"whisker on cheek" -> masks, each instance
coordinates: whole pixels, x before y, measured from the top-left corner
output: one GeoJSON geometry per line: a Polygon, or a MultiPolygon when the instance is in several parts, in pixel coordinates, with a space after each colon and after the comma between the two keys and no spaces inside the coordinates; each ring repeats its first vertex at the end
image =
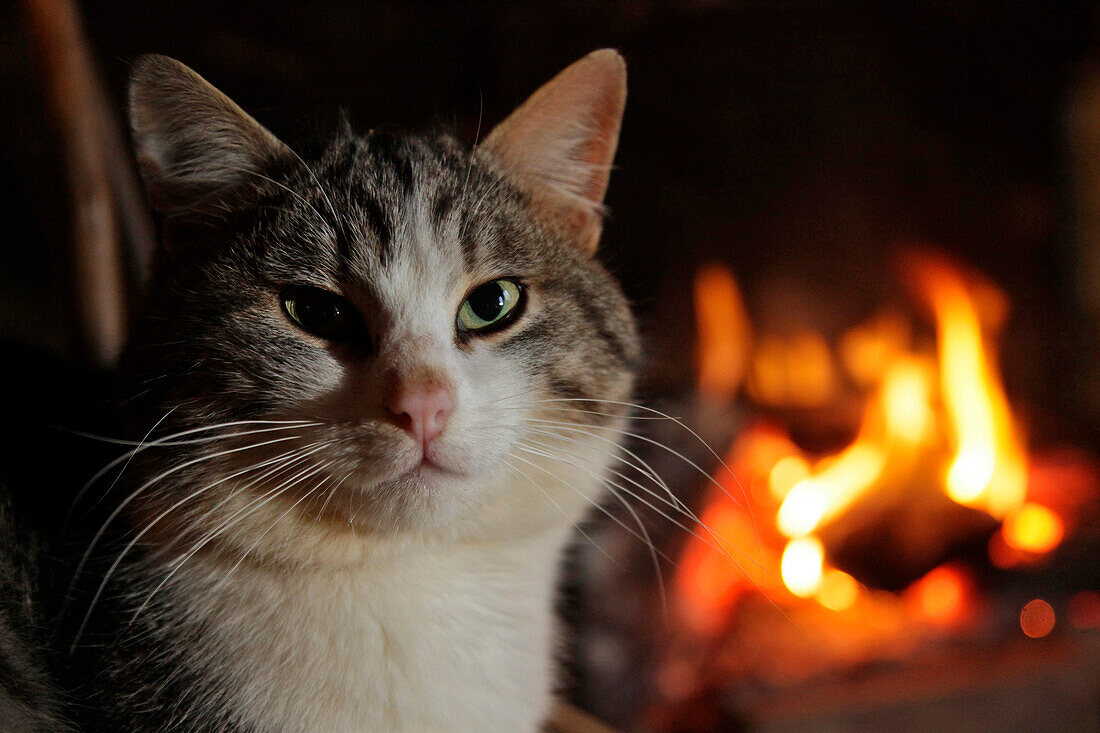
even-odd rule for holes
{"type": "Polygon", "coordinates": [[[694,515],[690,514],[686,517],[692,520],[708,534],[709,538],[699,534],[694,528],[682,522],[656,505],[618,482],[603,477],[590,468],[585,468],[579,464],[585,461],[584,457],[570,453],[562,455],[532,446],[522,446],[521,449],[527,452],[574,466],[591,476],[605,481],[609,488],[625,493],[677,527],[702,541],[731,560],[743,573],[744,570],[734,553],[742,556],[744,560],[757,567],[763,572],[768,572],[761,562],[743,553],[705,524],[694,519],[694,515]]]}
{"type": "MultiPolygon", "coordinates": [[[[534,462],[517,455],[512,454],[512,458],[521,462],[543,473],[561,486],[572,491],[580,496],[588,503],[618,525],[631,536],[644,543],[646,542],[646,538],[627,525],[600,503],[594,500],[583,492],[579,491],[569,483],[544,467],[534,462]]],[[[654,548],[660,557],[671,563],[676,564],[667,555],[654,548]]],[[[536,455],[541,455],[540,453],[530,450],[521,446],[516,446],[526,452],[536,455]]]]}
{"type": "MultiPolygon", "coordinates": [[[[144,602],[134,613],[131,619],[131,624],[149,604],[156,593],[160,591],[182,567],[208,544],[248,517],[260,510],[276,497],[323,470],[329,463],[322,466],[312,466],[299,472],[257,498],[233,515],[219,526],[202,537],[183,555],[174,562],[171,570],[150,593],[144,602]]],[[[313,455],[324,448],[323,444],[314,448],[308,453],[294,459],[294,464],[307,460],[313,455]]],[[[266,535],[266,530],[245,553],[242,557],[242,561],[266,535]]],[[[255,485],[258,481],[252,481],[249,486],[255,485]]],[[[229,572],[237,568],[238,562],[229,572]]]]}
{"type": "MultiPolygon", "coordinates": [[[[124,499],[108,517],[97,532],[78,563],[69,587],[68,597],[72,597],[76,584],[94,549],[106,532],[108,527],[125,509],[131,503],[151,487],[178,471],[209,461],[246,450],[263,447],[296,439],[301,436],[285,436],[279,438],[204,455],[184,462],[159,474],[146,482],[124,499]]],[[[112,577],[128,553],[160,520],[174,509],[198,495],[226,481],[248,472],[255,467],[251,466],[233,474],[221,478],[186,497],[159,515],[157,519],[145,526],[124,548],[107,570],[92,598],[72,643],[73,650],[79,641],[94,609],[112,577]]]]}
{"type": "MultiPolygon", "coordinates": [[[[539,491],[554,508],[568,521],[573,524],[574,529],[611,563],[624,572],[626,572],[626,568],[622,564],[603,549],[578,523],[574,523],[572,518],[565,511],[532,477],[521,470],[505,461],[503,468],[513,475],[523,478],[534,488],[539,491]]],[[[509,455],[510,459],[516,456],[509,455]]]]}

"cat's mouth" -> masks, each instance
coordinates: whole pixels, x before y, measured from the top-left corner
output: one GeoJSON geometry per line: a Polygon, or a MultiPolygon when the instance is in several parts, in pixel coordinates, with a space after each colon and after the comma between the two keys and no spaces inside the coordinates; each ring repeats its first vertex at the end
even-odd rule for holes
{"type": "Polygon", "coordinates": [[[405,475],[426,479],[441,476],[467,476],[466,472],[430,449],[421,452],[418,460],[406,471],[405,475]]]}

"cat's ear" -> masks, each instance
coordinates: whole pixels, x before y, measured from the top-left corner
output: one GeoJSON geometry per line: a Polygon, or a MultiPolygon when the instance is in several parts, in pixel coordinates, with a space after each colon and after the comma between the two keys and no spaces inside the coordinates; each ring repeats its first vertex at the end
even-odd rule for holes
{"type": "Polygon", "coordinates": [[[519,184],[531,198],[537,215],[587,254],[595,253],[602,227],[603,201],[617,144],[626,95],[626,69],[624,59],[613,49],[603,49],[589,54],[564,70],[534,93],[527,101],[492,131],[479,148],[488,152],[502,164],[504,172],[519,184]]]}
{"type": "Polygon", "coordinates": [[[205,209],[223,208],[251,184],[256,184],[271,161],[290,154],[287,147],[225,95],[184,64],[165,56],[147,55],[140,58],[133,67],[129,86],[130,120],[138,161],[150,201],[155,208],[169,215],[203,215],[205,209]]]}

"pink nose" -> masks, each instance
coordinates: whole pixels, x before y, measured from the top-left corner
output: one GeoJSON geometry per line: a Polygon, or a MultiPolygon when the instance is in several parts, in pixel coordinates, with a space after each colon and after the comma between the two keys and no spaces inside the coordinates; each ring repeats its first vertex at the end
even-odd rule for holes
{"type": "Polygon", "coordinates": [[[454,407],[452,398],[448,388],[437,383],[415,385],[400,385],[385,406],[399,419],[399,423],[425,447],[442,432],[454,407]]]}

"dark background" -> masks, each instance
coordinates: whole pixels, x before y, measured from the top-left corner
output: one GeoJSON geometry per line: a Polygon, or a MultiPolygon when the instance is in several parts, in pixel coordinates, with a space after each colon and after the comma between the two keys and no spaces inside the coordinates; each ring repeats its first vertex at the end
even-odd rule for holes
{"type": "MultiPolygon", "coordinates": [[[[794,283],[806,303],[777,319],[805,321],[829,334],[851,325],[897,290],[888,265],[895,244],[929,242],[955,252],[1006,288],[1015,304],[1007,368],[1010,391],[1091,423],[1091,405],[1081,414],[1095,326],[1084,320],[1064,136],[1066,102],[1095,60],[1097,10],[1092,3],[915,2],[818,3],[758,1],[429,3],[381,2],[144,2],[124,0],[83,5],[87,31],[119,116],[128,67],[144,51],[170,54],[194,67],[282,137],[336,124],[338,107],[347,108],[355,127],[447,125],[472,141],[562,67],[598,46],[619,47],[629,60],[630,90],[602,255],[634,299],[652,346],[647,392],[686,384],[691,361],[681,358],[691,339],[689,277],[700,262],[717,258],[733,266],[744,286],[754,318],[769,326],[768,293],[794,283]]],[[[0,333],[78,358],[66,245],[71,222],[66,179],[19,6],[0,8],[0,226],[7,242],[0,250],[0,333]]]]}

